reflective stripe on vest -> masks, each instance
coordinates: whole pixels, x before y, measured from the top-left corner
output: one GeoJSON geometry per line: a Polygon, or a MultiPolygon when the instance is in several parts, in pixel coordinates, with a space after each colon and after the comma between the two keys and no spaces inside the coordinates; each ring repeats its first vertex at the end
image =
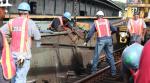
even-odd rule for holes
{"type": "Polygon", "coordinates": [[[11,79],[16,73],[16,69],[14,61],[10,51],[8,43],[6,38],[5,35],[3,35],[2,31],[1,34],[2,32],[3,43],[3,47],[1,59],[1,63],[3,71],[3,75],[5,79],[11,79]]]}
{"type": "Polygon", "coordinates": [[[110,31],[109,23],[107,19],[97,19],[99,20],[95,20],[95,26],[97,31],[98,37],[110,36],[111,32],[110,31]]]}
{"type": "Polygon", "coordinates": [[[27,48],[26,45],[26,43],[28,39],[28,26],[26,25],[27,21],[27,18],[19,17],[9,22],[9,26],[11,33],[12,37],[11,44],[11,50],[14,52],[25,52],[27,48]]]}
{"type": "MultiPolygon", "coordinates": [[[[21,35],[20,50],[21,54],[23,52],[24,44],[25,43],[26,44],[25,39],[25,35],[27,35],[25,32],[26,25],[27,19],[26,17],[23,22],[22,28],[21,32],[22,30],[21,35]]],[[[24,46],[26,47],[26,45],[24,46]]],[[[28,48],[26,48],[26,49],[27,49],[28,48]]]]}
{"type": "Polygon", "coordinates": [[[134,20],[130,20],[131,22],[131,30],[130,30],[132,34],[133,34],[133,33],[138,35],[142,35],[143,29],[143,25],[142,21],[143,23],[142,19],[139,19],[137,23],[136,24],[134,20]]]}

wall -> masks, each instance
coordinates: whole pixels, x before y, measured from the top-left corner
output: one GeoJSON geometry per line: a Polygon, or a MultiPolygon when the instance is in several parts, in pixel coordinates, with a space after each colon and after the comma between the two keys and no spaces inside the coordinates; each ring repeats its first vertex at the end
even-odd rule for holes
{"type": "MultiPolygon", "coordinates": [[[[55,4],[55,0],[30,0],[29,3],[32,2],[36,2],[36,14],[51,15],[61,15],[65,12],[63,11],[69,11],[69,12],[73,14],[71,15],[75,15],[74,13],[74,11],[75,13],[74,8],[75,10],[73,0],[56,0],[56,9],[54,12],[55,4]],[[44,5],[45,3],[45,7],[44,5]]],[[[116,10],[107,6],[103,4],[94,3],[94,2],[91,3],[87,2],[86,6],[84,2],[77,2],[77,7],[76,9],[77,15],[80,15],[80,12],[78,11],[82,11],[87,13],[84,15],[93,16],[95,15],[97,11],[101,10],[104,11],[104,12],[106,16],[110,16],[115,15],[113,16],[118,16],[118,14],[119,10],[116,10]]],[[[10,13],[17,13],[17,8],[18,4],[22,1],[21,0],[17,1],[19,0],[12,0],[11,3],[13,3],[13,7],[10,8],[10,13]]],[[[29,0],[25,0],[23,1],[27,1],[29,0]]]]}

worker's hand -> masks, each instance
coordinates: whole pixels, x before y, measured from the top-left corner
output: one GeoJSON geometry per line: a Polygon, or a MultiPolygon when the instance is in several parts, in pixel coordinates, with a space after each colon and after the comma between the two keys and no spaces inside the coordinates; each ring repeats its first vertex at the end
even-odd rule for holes
{"type": "Polygon", "coordinates": [[[143,37],[142,35],[141,40],[144,41],[144,36],[143,37]]]}
{"type": "Polygon", "coordinates": [[[25,58],[23,57],[18,57],[17,62],[16,63],[18,67],[22,67],[24,63],[25,58]]]}
{"type": "Polygon", "coordinates": [[[87,42],[84,42],[83,46],[87,46],[87,42]]]}
{"type": "Polygon", "coordinates": [[[41,47],[41,42],[39,41],[36,42],[36,46],[37,48],[41,47]]]}

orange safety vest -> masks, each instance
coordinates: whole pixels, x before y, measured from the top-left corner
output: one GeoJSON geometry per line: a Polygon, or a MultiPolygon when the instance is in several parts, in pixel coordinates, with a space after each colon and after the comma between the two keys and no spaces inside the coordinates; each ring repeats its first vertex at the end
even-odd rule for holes
{"type": "Polygon", "coordinates": [[[60,17],[58,17],[60,21],[60,25],[63,26],[63,27],[65,31],[69,29],[68,28],[64,26],[63,22],[62,17],[58,16],[60,17]]]}
{"type": "Polygon", "coordinates": [[[130,33],[140,35],[142,35],[143,29],[143,23],[142,19],[139,19],[137,23],[135,23],[135,22],[132,18],[130,21],[131,24],[130,33]]]}
{"type": "Polygon", "coordinates": [[[27,48],[28,50],[26,43],[27,45],[28,39],[29,41],[28,36],[28,27],[27,23],[28,19],[27,18],[19,17],[15,19],[14,19],[9,22],[9,29],[12,37],[11,42],[10,46],[11,44],[11,51],[14,52],[18,52],[22,53],[23,52],[27,52],[27,48]]]}
{"type": "Polygon", "coordinates": [[[110,26],[108,20],[106,19],[99,19],[94,21],[95,25],[97,31],[98,37],[111,36],[110,26]]]}
{"type": "Polygon", "coordinates": [[[11,79],[14,75],[15,77],[16,71],[15,63],[12,56],[10,52],[9,46],[6,38],[1,31],[3,39],[3,46],[1,59],[1,63],[3,71],[3,75],[5,79],[11,79]]]}

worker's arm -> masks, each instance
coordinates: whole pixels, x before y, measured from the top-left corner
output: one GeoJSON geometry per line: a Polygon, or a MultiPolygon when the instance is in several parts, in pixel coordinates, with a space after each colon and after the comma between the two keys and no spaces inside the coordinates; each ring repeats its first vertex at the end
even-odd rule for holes
{"type": "Polygon", "coordinates": [[[5,35],[11,34],[10,33],[9,29],[8,24],[3,25],[0,29],[5,35]]]}
{"type": "Polygon", "coordinates": [[[112,32],[113,33],[117,32],[117,27],[113,26],[112,25],[110,22],[110,29],[112,32]]]}
{"type": "Polygon", "coordinates": [[[147,27],[143,19],[143,28],[144,28],[143,32],[143,36],[145,36],[146,32],[146,29],[147,27]]]}
{"type": "Polygon", "coordinates": [[[56,18],[52,21],[51,26],[51,27],[57,29],[59,26],[60,24],[61,26],[60,21],[58,18],[56,18]]]}
{"type": "Polygon", "coordinates": [[[129,20],[127,26],[127,32],[131,33],[129,34],[132,35],[131,32],[131,22],[130,24],[131,20],[129,20]]]}
{"type": "Polygon", "coordinates": [[[37,27],[36,26],[35,22],[34,22],[31,20],[29,20],[29,26],[28,24],[29,30],[28,28],[29,32],[29,36],[34,37],[34,40],[40,40],[41,39],[41,35],[37,27]]]}
{"type": "Polygon", "coordinates": [[[147,30],[146,29],[147,27],[143,19],[143,29],[144,27],[142,34],[142,39],[144,42],[144,38],[147,30]]]}
{"type": "Polygon", "coordinates": [[[93,24],[90,30],[87,35],[86,39],[85,40],[86,43],[90,40],[96,30],[95,24],[93,24]]]}

